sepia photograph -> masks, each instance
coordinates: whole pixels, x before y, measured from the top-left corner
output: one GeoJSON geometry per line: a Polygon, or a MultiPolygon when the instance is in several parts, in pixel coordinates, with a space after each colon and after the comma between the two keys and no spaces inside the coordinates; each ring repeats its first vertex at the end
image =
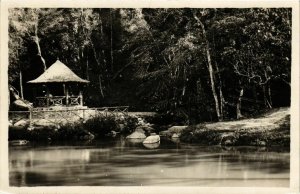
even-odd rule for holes
{"type": "MultiPolygon", "coordinates": [[[[184,188],[212,187],[217,188],[229,187],[238,188],[273,188],[286,191],[294,184],[291,180],[293,162],[291,150],[299,149],[299,144],[292,141],[292,129],[299,131],[299,126],[290,120],[295,108],[292,103],[293,86],[299,87],[298,83],[293,83],[293,53],[294,6],[244,7],[144,7],[86,7],[82,1],[81,6],[67,7],[24,6],[8,7],[7,12],[7,71],[0,73],[7,75],[6,83],[1,82],[7,93],[5,113],[8,127],[2,125],[2,130],[7,130],[7,141],[0,146],[7,146],[7,186],[17,189],[54,188],[57,194],[60,187],[85,186],[109,187],[168,188],[184,188]]],[[[300,101],[297,95],[293,100],[300,101]]],[[[296,164],[299,169],[299,157],[296,164]]]]}

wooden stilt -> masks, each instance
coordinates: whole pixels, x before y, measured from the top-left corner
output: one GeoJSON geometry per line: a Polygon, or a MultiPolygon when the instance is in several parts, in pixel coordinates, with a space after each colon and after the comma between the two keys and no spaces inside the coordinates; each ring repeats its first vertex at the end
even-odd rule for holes
{"type": "Polygon", "coordinates": [[[50,94],[48,86],[46,86],[46,104],[48,108],[50,104],[50,100],[49,97],[50,99],[50,94]]]}
{"type": "Polygon", "coordinates": [[[79,94],[80,105],[83,106],[83,98],[82,91],[80,89],[79,94]]]}
{"type": "Polygon", "coordinates": [[[69,94],[68,85],[65,85],[65,90],[66,102],[66,106],[70,105],[69,104],[69,94]]]}

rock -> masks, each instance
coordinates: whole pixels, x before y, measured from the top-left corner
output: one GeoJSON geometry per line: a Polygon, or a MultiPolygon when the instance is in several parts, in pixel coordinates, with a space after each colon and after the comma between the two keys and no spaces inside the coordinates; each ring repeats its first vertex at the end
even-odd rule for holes
{"type": "Polygon", "coordinates": [[[224,141],[223,145],[227,146],[231,146],[235,144],[231,141],[233,140],[227,139],[228,140],[224,141]]]}
{"type": "Polygon", "coordinates": [[[142,125],[141,126],[145,125],[145,122],[142,118],[138,117],[138,125],[142,125]]]}
{"type": "Polygon", "coordinates": [[[155,134],[156,133],[152,133],[151,135],[146,138],[143,142],[143,144],[149,144],[156,143],[160,142],[160,136],[155,134]]]}
{"type": "Polygon", "coordinates": [[[159,135],[161,136],[172,137],[175,133],[176,135],[174,136],[178,135],[178,138],[182,132],[187,126],[173,126],[169,128],[167,129],[169,130],[166,130],[159,132],[159,135]]]}
{"type": "Polygon", "coordinates": [[[226,134],[222,134],[220,142],[221,145],[230,146],[236,145],[235,144],[236,142],[236,138],[234,133],[224,133],[226,134]]]}
{"type": "Polygon", "coordinates": [[[25,145],[29,143],[29,141],[25,140],[15,140],[8,142],[12,145],[25,145]]]}
{"type": "Polygon", "coordinates": [[[160,143],[161,142],[156,142],[158,143],[143,143],[144,147],[148,148],[149,149],[154,149],[159,147],[160,143]]]}
{"type": "Polygon", "coordinates": [[[137,131],[134,132],[126,137],[126,139],[142,139],[146,138],[146,135],[144,133],[137,131]]]}
{"type": "Polygon", "coordinates": [[[128,138],[125,140],[127,141],[134,144],[141,143],[143,142],[145,138],[136,139],[132,139],[128,138]]]}
{"type": "Polygon", "coordinates": [[[25,120],[21,120],[17,122],[13,125],[16,126],[26,126],[28,123],[29,122],[25,120]]]}
{"type": "Polygon", "coordinates": [[[123,124],[119,124],[120,131],[121,129],[122,131],[125,127],[125,125],[123,124]]]}
{"type": "Polygon", "coordinates": [[[29,131],[31,131],[35,129],[33,126],[30,126],[26,129],[29,131]]]}
{"type": "Polygon", "coordinates": [[[51,122],[52,121],[50,121],[46,119],[34,119],[33,122],[35,126],[56,126],[56,124],[51,122]]]}
{"type": "Polygon", "coordinates": [[[176,133],[175,132],[172,136],[172,138],[179,138],[180,136],[180,134],[176,133]]]}
{"type": "Polygon", "coordinates": [[[168,131],[173,134],[174,133],[182,133],[182,131],[186,128],[188,127],[186,126],[173,126],[169,128],[168,127],[168,131]]]}
{"type": "Polygon", "coordinates": [[[143,126],[138,126],[135,130],[135,132],[145,133],[143,126]]]}
{"type": "Polygon", "coordinates": [[[167,137],[171,137],[173,135],[167,130],[163,130],[165,131],[160,131],[159,134],[161,136],[167,137]]]}
{"type": "Polygon", "coordinates": [[[106,136],[111,137],[116,137],[119,132],[117,132],[113,130],[107,134],[106,135],[106,136]]]}
{"type": "Polygon", "coordinates": [[[262,146],[266,146],[266,142],[264,141],[257,141],[257,145],[262,146]]]}

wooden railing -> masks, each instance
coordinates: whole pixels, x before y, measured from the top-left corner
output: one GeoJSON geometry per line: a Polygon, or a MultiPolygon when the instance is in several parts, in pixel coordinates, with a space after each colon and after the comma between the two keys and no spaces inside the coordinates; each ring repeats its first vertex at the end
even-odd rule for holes
{"type": "Polygon", "coordinates": [[[52,96],[46,97],[46,96],[44,97],[36,97],[36,103],[38,107],[44,107],[58,105],[60,106],[69,105],[71,106],[82,105],[82,97],[80,96],[69,96],[67,99],[66,96],[52,96]]]}
{"type": "Polygon", "coordinates": [[[31,126],[41,121],[58,125],[62,123],[71,123],[75,121],[82,121],[82,122],[91,118],[98,117],[107,117],[112,116],[116,118],[127,117],[128,115],[128,110],[129,106],[119,106],[117,107],[108,107],[86,108],[67,107],[58,110],[54,110],[50,108],[41,107],[37,108],[33,108],[28,111],[9,111],[9,119],[11,119],[15,122],[19,120],[25,119],[29,119],[31,126]]]}

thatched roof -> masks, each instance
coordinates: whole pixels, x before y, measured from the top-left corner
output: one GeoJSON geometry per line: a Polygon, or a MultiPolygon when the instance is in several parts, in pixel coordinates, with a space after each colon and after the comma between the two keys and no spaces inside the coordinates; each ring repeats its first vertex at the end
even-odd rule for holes
{"type": "Polygon", "coordinates": [[[52,82],[59,83],[70,82],[85,83],[89,83],[89,81],[87,80],[85,80],[79,77],[70,69],[64,64],[58,60],[53,64],[41,75],[37,78],[28,82],[29,83],[54,83],[52,82]]]}

